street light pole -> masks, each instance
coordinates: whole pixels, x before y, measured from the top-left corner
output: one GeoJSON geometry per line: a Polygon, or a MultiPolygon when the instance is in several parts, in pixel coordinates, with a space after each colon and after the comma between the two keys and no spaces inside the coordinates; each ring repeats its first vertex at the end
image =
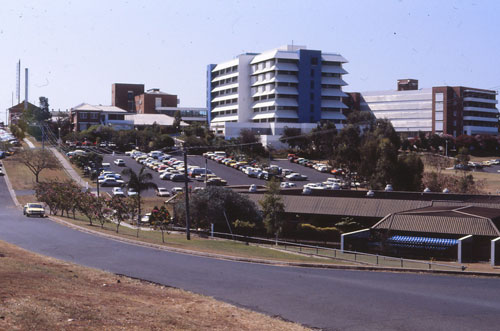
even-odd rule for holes
{"type": "Polygon", "coordinates": [[[190,241],[190,225],[189,204],[189,198],[188,183],[187,162],[187,149],[185,146],[183,150],[184,162],[184,166],[185,186],[185,202],[186,222],[186,239],[190,241]]]}

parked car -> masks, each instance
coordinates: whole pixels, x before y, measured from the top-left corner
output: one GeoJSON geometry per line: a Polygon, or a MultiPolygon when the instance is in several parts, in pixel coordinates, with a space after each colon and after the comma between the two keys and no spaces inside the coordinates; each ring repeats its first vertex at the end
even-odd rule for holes
{"type": "Polygon", "coordinates": [[[120,166],[125,166],[125,161],[122,159],[116,159],[114,162],[115,165],[120,166]]]}
{"type": "Polygon", "coordinates": [[[171,190],[172,194],[174,194],[174,195],[178,193],[183,192],[183,188],[181,187],[173,187],[171,190]]]}
{"type": "Polygon", "coordinates": [[[124,191],[119,187],[114,187],[112,191],[112,194],[115,196],[124,197],[125,195],[124,191]]]}
{"type": "Polygon", "coordinates": [[[134,196],[138,194],[136,190],[135,192],[135,189],[129,188],[127,192],[127,195],[130,196],[134,196]]]}
{"type": "Polygon", "coordinates": [[[175,182],[183,182],[187,180],[185,179],[189,180],[190,179],[186,178],[184,174],[174,174],[170,177],[170,181],[171,180],[175,182]]]}
{"type": "Polygon", "coordinates": [[[251,184],[249,187],[248,191],[252,193],[252,192],[256,192],[257,190],[257,186],[255,184],[251,184]]]}
{"type": "Polygon", "coordinates": [[[151,213],[146,213],[140,220],[141,223],[149,223],[150,221],[150,219],[151,213]]]}
{"type": "Polygon", "coordinates": [[[280,188],[289,188],[296,187],[296,184],[292,182],[283,182],[281,183],[280,184],[280,188]]]}
{"type": "Polygon", "coordinates": [[[25,215],[28,217],[36,215],[40,217],[44,217],[45,215],[45,210],[42,204],[40,203],[27,203],[23,208],[23,215],[25,215]]]}
{"type": "Polygon", "coordinates": [[[103,186],[103,187],[107,186],[112,187],[122,186],[125,184],[123,180],[116,179],[110,178],[104,178],[106,179],[99,180],[99,185],[103,186]]]}
{"type": "Polygon", "coordinates": [[[169,192],[168,189],[161,187],[159,188],[158,189],[156,193],[157,196],[162,197],[166,197],[171,196],[170,190],[169,192]]]}
{"type": "Polygon", "coordinates": [[[304,181],[308,179],[308,177],[304,175],[302,175],[298,173],[293,173],[286,176],[286,179],[296,181],[304,181]]]}

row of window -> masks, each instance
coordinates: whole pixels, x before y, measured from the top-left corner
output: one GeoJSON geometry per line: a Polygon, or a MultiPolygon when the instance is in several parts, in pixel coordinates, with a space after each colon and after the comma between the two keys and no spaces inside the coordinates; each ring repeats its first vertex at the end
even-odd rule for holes
{"type": "Polygon", "coordinates": [[[80,112],[79,114],[79,118],[82,119],[88,119],[86,118],[94,119],[98,119],[99,117],[99,113],[94,113],[80,112]]]}
{"type": "Polygon", "coordinates": [[[498,116],[497,114],[484,112],[476,111],[464,111],[464,116],[484,117],[487,118],[497,118],[498,116]]]}
{"type": "Polygon", "coordinates": [[[230,73],[235,72],[237,72],[238,68],[238,66],[236,65],[231,67],[230,67],[217,71],[212,74],[212,79],[213,79],[221,75],[230,73]]]}
{"type": "Polygon", "coordinates": [[[280,123],[297,123],[298,121],[298,119],[288,118],[278,118],[272,117],[274,118],[260,119],[254,119],[253,122],[256,123],[275,123],[273,122],[280,123]]]}
{"type": "Polygon", "coordinates": [[[498,127],[498,123],[496,122],[492,122],[474,121],[464,121],[463,124],[465,126],[473,126],[490,127],[498,127]]]}
{"type": "Polygon", "coordinates": [[[496,99],[496,95],[492,94],[481,93],[475,92],[465,92],[464,94],[464,98],[468,98],[469,97],[487,99],[494,100],[496,99]]]}
{"type": "Polygon", "coordinates": [[[232,98],[234,99],[223,100],[216,102],[211,102],[212,108],[214,108],[221,105],[229,105],[236,104],[238,102],[238,98],[232,98]]]}
{"type": "Polygon", "coordinates": [[[236,87],[233,88],[224,90],[216,92],[211,93],[213,99],[214,98],[218,96],[222,96],[223,95],[236,93],[238,90],[238,88],[236,87]]]}
{"type": "Polygon", "coordinates": [[[216,87],[221,86],[232,83],[237,82],[238,78],[239,77],[233,77],[225,79],[215,82],[212,83],[212,87],[216,87]]]}
{"type": "Polygon", "coordinates": [[[478,102],[472,101],[465,101],[464,103],[464,107],[478,107],[483,108],[494,109],[496,108],[496,104],[478,102]]]}

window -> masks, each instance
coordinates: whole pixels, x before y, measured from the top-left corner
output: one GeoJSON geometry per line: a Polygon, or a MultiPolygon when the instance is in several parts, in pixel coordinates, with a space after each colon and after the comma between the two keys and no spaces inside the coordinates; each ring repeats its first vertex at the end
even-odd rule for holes
{"type": "Polygon", "coordinates": [[[310,93],[310,99],[313,100],[314,100],[314,93],[310,93]]]}
{"type": "Polygon", "coordinates": [[[82,113],[80,113],[80,119],[87,119],[88,114],[84,112],[82,113]]]}
{"type": "Polygon", "coordinates": [[[315,74],[315,70],[313,69],[311,69],[311,76],[314,76],[315,74]]]}
{"type": "Polygon", "coordinates": [[[316,57],[312,57],[311,60],[311,65],[317,65],[318,63],[318,58],[316,57]]]}
{"type": "Polygon", "coordinates": [[[313,113],[314,111],[314,104],[311,104],[310,107],[310,112],[313,113]]]}
{"type": "Polygon", "coordinates": [[[162,106],[162,99],[160,98],[155,98],[155,108],[158,108],[162,106]]]}
{"type": "Polygon", "coordinates": [[[97,119],[98,117],[98,113],[90,113],[90,119],[97,119]]]}
{"type": "Polygon", "coordinates": [[[314,88],[314,82],[312,79],[310,82],[310,87],[313,88],[314,88]]]}

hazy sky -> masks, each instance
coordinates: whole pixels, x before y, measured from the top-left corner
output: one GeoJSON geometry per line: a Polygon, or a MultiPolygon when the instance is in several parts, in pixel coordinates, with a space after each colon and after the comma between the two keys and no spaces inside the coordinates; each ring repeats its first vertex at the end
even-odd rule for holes
{"type": "MultiPolygon", "coordinates": [[[[420,87],[443,85],[461,85],[492,89],[500,89],[500,32],[500,0],[446,1],[399,0],[347,1],[290,0],[212,1],[126,1],[112,0],[50,1],[0,0],[0,112],[11,106],[16,87],[16,63],[20,58],[22,70],[22,100],[24,100],[24,67],[30,68],[29,101],[38,105],[39,96],[47,96],[52,109],[68,109],[84,102],[95,104],[111,104],[111,83],[144,83],[147,89],[157,87],[168,93],[177,94],[183,106],[205,106],[206,65],[210,63],[224,62],[243,52],[259,52],[292,43],[323,51],[341,53],[349,62],[344,68],[350,73],[343,78],[349,84],[344,91],[360,91],[394,89],[398,78],[414,78],[419,80],[420,87]]],[[[0,114],[0,120],[5,120],[5,114],[0,114]]]]}

